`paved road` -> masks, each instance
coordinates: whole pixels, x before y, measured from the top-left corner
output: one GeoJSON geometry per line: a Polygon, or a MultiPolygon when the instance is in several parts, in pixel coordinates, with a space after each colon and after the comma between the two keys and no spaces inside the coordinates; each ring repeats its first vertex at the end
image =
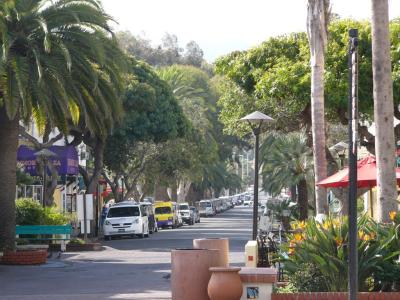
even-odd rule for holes
{"type": "Polygon", "coordinates": [[[46,265],[25,267],[17,266],[0,266],[0,300],[64,300],[81,299],[86,300],[135,299],[170,299],[170,283],[169,279],[170,267],[170,250],[176,248],[191,248],[193,238],[222,237],[230,238],[230,260],[231,264],[243,265],[245,243],[251,236],[251,210],[247,208],[237,207],[212,218],[202,218],[201,223],[191,226],[186,225],[180,229],[159,231],[147,239],[121,239],[104,242],[105,251],[96,252],[64,253],[60,259],[51,259],[46,265]]]}

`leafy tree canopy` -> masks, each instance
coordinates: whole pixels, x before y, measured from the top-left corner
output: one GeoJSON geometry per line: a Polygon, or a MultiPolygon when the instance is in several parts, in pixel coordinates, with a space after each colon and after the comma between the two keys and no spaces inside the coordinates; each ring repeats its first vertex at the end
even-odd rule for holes
{"type": "MultiPolygon", "coordinates": [[[[216,71],[226,77],[222,94],[218,102],[221,107],[221,119],[229,133],[242,134],[247,131],[244,126],[237,122],[241,117],[254,110],[260,110],[270,115],[277,120],[275,125],[278,130],[291,131],[303,126],[309,126],[311,122],[310,111],[310,69],[309,64],[310,56],[306,33],[294,33],[277,37],[270,38],[259,46],[243,52],[234,52],[218,59],[216,63],[216,71]]],[[[325,68],[325,101],[327,116],[329,121],[346,123],[348,69],[347,71],[348,32],[349,28],[359,28],[359,107],[362,120],[372,121],[373,115],[371,37],[370,24],[365,21],[361,22],[348,19],[342,20],[336,19],[329,25],[329,38],[325,68]]],[[[400,57],[400,20],[396,19],[390,22],[391,38],[391,47],[395,109],[396,118],[400,115],[397,105],[400,99],[400,93],[396,93],[400,87],[400,66],[398,62],[400,57]]]]}
{"type": "Polygon", "coordinates": [[[114,130],[113,134],[109,137],[105,153],[105,162],[108,167],[113,170],[118,170],[124,166],[134,153],[132,153],[134,144],[140,141],[144,141],[158,143],[170,139],[184,136],[189,130],[190,125],[188,121],[184,116],[182,110],[176,101],[167,83],[160,79],[152,69],[145,63],[129,58],[129,73],[127,76],[127,84],[123,99],[123,105],[125,113],[122,124],[114,130]]]}
{"type": "Polygon", "coordinates": [[[189,41],[184,49],[180,46],[176,35],[167,33],[163,36],[161,45],[153,46],[151,41],[142,36],[134,36],[128,31],[122,31],[117,33],[117,37],[120,44],[123,49],[130,54],[135,56],[136,58],[144,61],[153,66],[167,66],[175,64],[184,64],[200,67],[204,64],[207,65],[203,57],[203,51],[195,41],[189,41]]]}

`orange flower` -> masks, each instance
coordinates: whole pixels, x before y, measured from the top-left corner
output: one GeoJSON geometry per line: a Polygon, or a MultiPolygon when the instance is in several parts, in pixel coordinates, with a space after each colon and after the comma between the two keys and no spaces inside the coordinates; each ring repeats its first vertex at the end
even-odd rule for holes
{"type": "Polygon", "coordinates": [[[301,234],[299,233],[295,233],[294,235],[294,239],[296,242],[300,242],[303,238],[301,234]]]}
{"type": "Polygon", "coordinates": [[[371,236],[367,234],[365,234],[363,239],[364,241],[368,241],[371,240],[371,236]]]}
{"type": "Polygon", "coordinates": [[[395,211],[391,211],[389,214],[391,220],[394,221],[395,217],[396,219],[397,213],[396,211],[395,211]]]}
{"type": "Polygon", "coordinates": [[[337,228],[341,226],[341,224],[340,220],[336,219],[335,218],[332,222],[334,227],[337,228]]]}
{"type": "Polygon", "coordinates": [[[306,226],[305,222],[304,221],[300,221],[298,224],[298,228],[302,230],[304,230],[306,226]]]}
{"type": "Polygon", "coordinates": [[[337,237],[336,236],[335,241],[338,247],[342,246],[343,244],[343,239],[341,237],[337,237]]]}

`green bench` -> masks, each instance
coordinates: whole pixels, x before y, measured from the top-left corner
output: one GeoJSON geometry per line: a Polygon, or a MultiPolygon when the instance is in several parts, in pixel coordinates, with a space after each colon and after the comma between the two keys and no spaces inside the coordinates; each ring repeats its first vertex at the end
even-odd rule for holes
{"type": "Polygon", "coordinates": [[[61,251],[66,251],[66,242],[71,239],[72,227],[71,225],[16,225],[16,233],[17,239],[21,235],[34,235],[38,237],[28,237],[27,240],[48,241],[61,241],[61,251]]]}

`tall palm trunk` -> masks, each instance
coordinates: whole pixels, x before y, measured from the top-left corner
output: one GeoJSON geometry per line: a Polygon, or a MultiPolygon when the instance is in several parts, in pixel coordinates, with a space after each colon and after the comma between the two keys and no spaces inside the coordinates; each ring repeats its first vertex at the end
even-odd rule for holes
{"type": "Polygon", "coordinates": [[[393,210],[398,211],[396,200],[397,196],[396,186],[395,161],[395,144],[393,124],[393,91],[391,73],[390,46],[389,31],[388,0],[372,0],[372,49],[374,112],[374,117],[376,132],[375,138],[377,165],[378,205],[378,220],[382,222],[390,222],[389,216],[389,212],[393,210]]]}
{"type": "Polygon", "coordinates": [[[0,195],[0,251],[3,249],[13,249],[15,246],[15,227],[16,223],[15,216],[16,175],[16,166],[17,156],[18,138],[19,118],[16,116],[13,120],[9,120],[4,105],[0,109],[0,143],[1,147],[0,156],[0,177],[2,188],[0,195]]]}
{"type": "MultiPolygon", "coordinates": [[[[315,183],[327,177],[327,163],[325,151],[325,135],[324,102],[324,56],[327,43],[327,18],[329,7],[329,1],[325,0],[308,0],[307,30],[311,55],[311,99],[312,121],[313,150],[314,158],[315,183]]],[[[317,214],[328,214],[328,206],[326,189],[315,185],[316,194],[316,210],[317,214]]]]}

